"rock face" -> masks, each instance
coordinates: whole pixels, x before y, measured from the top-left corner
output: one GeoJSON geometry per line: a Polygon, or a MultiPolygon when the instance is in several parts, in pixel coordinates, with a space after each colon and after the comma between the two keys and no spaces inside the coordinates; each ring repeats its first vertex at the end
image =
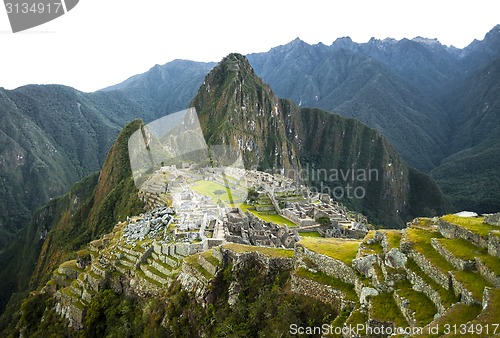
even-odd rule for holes
{"type": "Polygon", "coordinates": [[[395,269],[400,269],[404,267],[406,265],[407,259],[406,255],[405,255],[397,248],[392,248],[386,255],[385,260],[385,264],[395,269]]]}
{"type": "Polygon", "coordinates": [[[373,266],[377,261],[377,256],[372,254],[373,255],[369,255],[362,257],[353,260],[353,267],[364,276],[370,278],[373,276],[374,272],[373,266]]]}
{"type": "Polygon", "coordinates": [[[378,296],[379,294],[379,293],[376,289],[369,287],[363,287],[361,291],[360,299],[360,303],[363,305],[368,304],[367,296],[378,296]]]}

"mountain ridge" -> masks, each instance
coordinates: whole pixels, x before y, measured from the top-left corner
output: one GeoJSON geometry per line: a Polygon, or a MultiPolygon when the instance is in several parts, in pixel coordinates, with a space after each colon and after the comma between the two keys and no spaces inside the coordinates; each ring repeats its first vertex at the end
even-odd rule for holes
{"type": "MultiPolygon", "coordinates": [[[[354,119],[349,119],[317,109],[304,109],[285,99],[278,99],[274,93],[255,73],[246,58],[239,54],[230,54],[219,63],[207,76],[191,104],[197,111],[207,144],[223,144],[241,150],[246,167],[256,166],[260,170],[290,171],[309,169],[346,172],[354,169],[368,172],[372,169],[377,170],[377,180],[352,182],[342,178],[339,182],[320,181],[315,183],[331,191],[342,188],[351,183],[366,191],[366,200],[351,201],[343,195],[342,201],[360,212],[366,213],[383,224],[390,226],[402,226],[416,210],[409,205],[411,191],[408,167],[381,134],[354,119]]],[[[443,213],[446,207],[441,195],[441,203],[435,206],[434,213],[443,213]]],[[[427,205],[429,211],[433,206],[427,205]]]]}

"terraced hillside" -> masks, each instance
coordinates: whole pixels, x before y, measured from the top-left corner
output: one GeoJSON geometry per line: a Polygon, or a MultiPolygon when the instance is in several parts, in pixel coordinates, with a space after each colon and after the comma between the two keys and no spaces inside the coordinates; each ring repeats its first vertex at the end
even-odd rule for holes
{"type": "Polygon", "coordinates": [[[53,274],[52,278],[40,292],[53,295],[56,312],[66,318],[70,326],[77,330],[82,328],[88,305],[96,294],[108,289],[131,297],[158,298],[168,303],[169,286],[177,283],[191,295],[193,301],[207,309],[214,301],[214,291],[229,270],[234,277],[228,290],[217,290],[226,294],[228,306],[235,307],[242,299],[243,287],[235,276],[249,270],[256,269],[267,278],[285,273],[289,292],[316,300],[333,308],[337,315],[329,320],[331,336],[355,336],[350,334],[388,336],[394,332],[410,336],[445,336],[465,333],[469,336],[500,336],[498,325],[500,292],[500,227],[484,223],[484,218],[465,218],[449,215],[437,219],[416,219],[404,230],[371,230],[363,240],[332,238],[303,237],[295,246],[295,250],[228,243],[210,247],[208,242],[188,243],[151,238],[135,241],[129,240],[123,235],[128,223],[137,222],[138,217],[129,218],[128,222],[118,223],[110,234],[88,244],[88,249],[78,252],[77,259],[63,263],[53,274]],[[339,328],[353,327],[349,334],[342,334],[339,328]]]}

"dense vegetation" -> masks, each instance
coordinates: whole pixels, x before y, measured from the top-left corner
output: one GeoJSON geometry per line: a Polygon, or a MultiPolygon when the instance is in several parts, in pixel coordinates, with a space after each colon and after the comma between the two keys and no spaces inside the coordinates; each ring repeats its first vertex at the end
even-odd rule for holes
{"type": "Polygon", "coordinates": [[[133,299],[108,289],[98,293],[92,300],[84,318],[84,329],[78,332],[64,328],[65,322],[54,311],[53,299],[41,294],[30,297],[21,306],[21,315],[17,314],[13,323],[4,334],[29,336],[80,337],[198,337],[202,336],[217,337],[266,337],[289,336],[290,322],[302,326],[320,326],[325,323],[331,323],[337,315],[335,310],[330,306],[310,298],[289,293],[289,273],[281,273],[271,277],[266,275],[257,261],[249,269],[234,271],[232,266],[227,266],[217,277],[210,292],[208,305],[204,308],[195,299],[194,295],[182,290],[178,283],[174,283],[165,295],[159,298],[133,299]],[[233,307],[228,304],[230,285],[235,280],[241,285],[237,303],[233,307]]]}
{"type": "MultiPolygon", "coordinates": [[[[9,299],[11,293],[15,291],[25,291],[28,287],[28,281],[31,289],[36,289],[47,281],[54,268],[64,261],[75,257],[75,251],[84,247],[89,241],[109,232],[117,222],[125,220],[127,216],[138,214],[143,210],[143,202],[139,200],[130,167],[128,151],[128,140],[131,134],[143,125],[143,121],[135,120],[123,129],[105,160],[103,168],[99,174],[93,174],[74,186],[70,193],[54,200],[38,212],[32,223],[21,232],[24,236],[14,241],[8,249],[0,255],[0,261],[3,265],[1,273],[4,278],[0,281],[2,308],[9,299]]],[[[1,317],[0,324],[7,325],[13,313],[8,311],[1,317]]],[[[12,297],[12,302],[19,302],[20,297],[12,297]]],[[[14,310],[15,304],[8,307],[14,310]]]]}
{"type": "Polygon", "coordinates": [[[442,164],[432,171],[432,175],[436,178],[443,190],[449,197],[452,203],[464,209],[479,212],[491,212],[500,210],[500,177],[498,168],[500,164],[500,84],[498,80],[500,76],[500,58],[470,77],[463,86],[458,89],[451,95],[449,111],[454,120],[453,127],[453,135],[450,147],[450,155],[442,164]]]}
{"type": "Polygon", "coordinates": [[[265,53],[252,54],[247,57],[257,73],[267,82],[280,97],[288,98],[307,107],[317,107],[349,117],[353,117],[382,132],[409,164],[424,172],[431,172],[446,195],[457,209],[481,212],[494,212],[500,210],[499,201],[500,182],[498,177],[499,155],[498,89],[500,46],[500,25],[496,25],[481,42],[476,40],[464,49],[443,46],[435,40],[421,38],[396,40],[392,39],[379,40],[373,39],[366,43],[355,43],[349,37],[337,39],[330,47],[322,44],[310,45],[297,39],[288,44],[274,48],[265,53]]]}

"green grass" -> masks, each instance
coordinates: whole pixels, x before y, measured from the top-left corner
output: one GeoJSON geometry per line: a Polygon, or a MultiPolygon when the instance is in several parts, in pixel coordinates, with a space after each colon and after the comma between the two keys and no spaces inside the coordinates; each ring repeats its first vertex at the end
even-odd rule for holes
{"type": "Polygon", "coordinates": [[[407,237],[408,241],[412,243],[414,249],[423,255],[435,266],[443,273],[454,270],[454,267],[442,256],[432,247],[431,242],[431,238],[444,238],[440,233],[435,231],[430,231],[411,227],[406,229],[407,237]]]}
{"type": "Polygon", "coordinates": [[[162,284],[155,280],[147,276],[142,270],[138,269],[134,272],[143,279],[161,288],[163,287],[163,284],[162,284]]]}
{"type": "Polygon", "coordinates": [[[438,239],[439,244],[440,244],[455,257],[464,260],[474,260],[475,257],[480,256],[487,254],[487,248],[480,248],[474,245],[468,241],[461,238],[457,238],[453,239],[441,238],[443,239],[438,239]]]}
{"type": "Polygon", "coordinates": [[[354,290],[354,285],[344,282],[337,278],[331,276],[320,271],[316,272],[311,271],[301,267],[300,267],[294,272],[297,276],[312,280],[322,284],[330,286],[334,289],[338,290],[344,293],[346,299],[354,301],[358,299],[356,292],[354,290]]]}
{"type": "Polygon", "coordinates": [[[338,260],[350,266],[355,258],[361,241],[357,240],[352,240],[333,238],[304,238],[297,243],[301,245],[310,250],[330,257],[338,260]]]}
{"type": "Polygon", "coordinates": [[[437,283],[430,277],[410,258],[407,261],[406,267],[413,271],[420,277],[434,290],[439,294],[442,303],[445,308],[449,307],[453,304],[459,301],[459,297],[454,294],[452,290],[447,290],[437,283]]]}
{"type": "Polygon", "coordinates": [[[219,199],[228,205],[242,203],[241,199],[229,188],[218,183],[213,181],[200,180],[190,185],[189,188],[196,192],[205,196],[211,197],[215,204],[219,199]],[[216,191],[221,191],[224,192],[220,195],[215,194],[216,191]]]}
{"type": "Polygon", "coordinates": [[[77,267],[77,261],[75,260],[69,260],[71,261],[67,261],[61,264],[60,267],[65,268],[72,269],[81,272],[84,270],[82,269],[77,267]]]}
{"type": "Polygon", "coordinates": [[[211,264],[216,267],[221,265],[221,261],[220,263],[213,255],[212,257],[212,251],[210,250],[208,250],[199,254],[204,258],[211,264]]]}
{"type": "MultiPolygon", "coordinates": [[[[97,274],[93,271],[90,268],[87,272],[87,274],[94,278],[94,279],[98,280],[102,280],[103,278],[103,277],[97,274]]],[[[128,269],[130,269],[129,267],[128,269]]]]}
{"type": "MultiPolygon", "coordinates": [[[[483,324],[483,326],[487,324],[499,324],[500,312],[500,288],[490,290],[490,294],[489,305],[477,318],[477,319],[472,322],[472,324],[483,324]]],[[[500,328],[498,328],[496,333],[500,333],[500,328]]]]}
{"type": "Polygon", "coordinates": [[[372,254],[382,254],[383,252],[383,248],[381,242],[374,242],[370,244],[367,243],[367,241],[373,238],[374,231],[372,230],[371,230],[364,239],[362,243],[361,244],[363,254],[367,255],[372,254]]]}
{"type": "MultiPolygon", "coordinates": [[[[344,308],[330,324],[332,328],[344,327],[343,326],[344,324],[348,318],[351,312],[345,309],[344,308]]],[[[332,337],[338,338],[342,338],[342,335],[336,335],[334,332],[333,334],[329,334],[325,335],[325,337],[329,337],[334,338],[332,337]]]]}
{"type": "MultiPolygon", "coordinates": [[[[167,270],[171,271],[175,268],[166,263],[159,260],[154,260],[156,264],[160,265],[161,266],[167,270]]],[[[147,260],[151,259],[152,260],[154,259],[150,258],[147,260]]]]}
{"type": "Polygon", "coordinates": [[[266,247],[247,245],[232,243],[227,243],[222,246],[225,248],[238,253],[255,252],[274,257],[293,258],[294,256],[294,251],[290,249],[286,249],[266,247]]]}
{"type": "Polygon", "coordinates": [[[69,286],[62,289],[61,288],[62,293],[63,293],[69,297],[73,299],[79,299],[80,297],[80,295],[76,294],[69,286]]]}
{"type": "Polygon", "coordinates": [[[266,222],[270,222],[281,225],[285,224],[286,225],[290,227],[294,227],[298,226],[295,223],[288,219],[278,214],[259,212],[253,207],[245,203],[244,203],[239,206],[243,212],[247,211],[253,214],[253,215],[266,222]]]}
{"type": "Polygon", "coordinates": [[[401,288],[398,288],[398,295],[406,299],[410,302],[409,306],[411,310],[415,312],[416,326],[422,327],[426,325],[434,319],[434,315],[438,312],[434,304],[424,293],[413,290],[410,283],[406,282],[401,288]]]}
{"type": "Polygon", "coordinates": [[[374,237],[376,232],[375,230],[370,230],[364,238],[362,244],[361,242],[362,252],[364,255],[373,254],[381,254],[383,253],[383,249],[381,241],[372,242],[371,244],[368,244],[368,241],[373,240],[374,237]]]}
{"type": "Polygon", "coordinates": [[[498,230],[497,226],[490,225],[484,222],[484,217],[462,217],[454,215],[446,215],[441,218],[442,220],[458,225],[469,230],[474,233],[478,234],[482,236],[487,237],[490,231],[494,230],[498,230]]]}
{"type": "Polygon", "coordinates": [[[147,265],[146,268],[152,273],[168,281],[170,279],[169,276],[166,275],[158,270],[152,266],[151,265],[147,265]]]}
{"type": "Polygon", "coordinates": [[[500,275],[500,259],[496,257],[489,255],[487,249],[476,246],[468,241],[461,238],[451,239],[439,239],[439,243],[453,255],[457,258],[464,260],[473,260],[478,257],[488,268],[498,276],[500,275]]]}
{"type": "Polygon", "coordinates": [[[368,320],[368,318],[367,314],[363,312],[359,309],[357,309],[353,311],[349,317],[345,322],[346,326],[356,327],[358,324],[363,325],[363,330],[358,331],[359,334],[364,335],[366,332],[364,328],[366,328],[366,324],[368,320]]]}
{"type": "Polygon", "coordinates": [[[401,312],[395,301],[392,293],[386,292],[372,298],[371,297],[370,318],[375,319],[381,321],[387,321],[392,322],[398,327],[407,327],[408,324],[405,318],[401,312]]]}
{"type": "Polygon", "coordinates": [[[473,297],[480,302],[482,301],[483,293],[485,287],[491,286],[482,276],[475,272],[465,271],[454,271],[453,274],[458,281],[468,290],[472,293],[473,297]]]}
{"type": "Polygon", "coordinates": [[[321,234],[319,232],[315,231],[311,232],[299,231],[299,235],[302,237],[309,237],[318,238],[322,238],[321,234]]]}
{"type": "Polygon", "coordinates": [[[85,307],[81,301],[78,300],[72,303],[77,309],[78,309],[82,311],[86,308],[85,307]]]}
{"type": "Polygon", "coordinates": [[[184,258],[184,261],[190,265],[195,269],[203,276],[208,280],[211,280],[214,276],[208,271],[199,264],[198,259],[198,254],[195,254],[184,258]]]}
{"type": "MultiPolygon", "coordinates": [[[[444,333],[445,325],[450,325],[451,328],[456,324],[458,328],[462,324],[467,323],[475,318],[480,314],[481,310],[480,306],[471,305],[467,305],[463,303],[457,303],[452,307],[447,310],[438,320],[434,321],[431,325],[433,326],[438,325],[439,329],[439,335],[434,336],[436,337],[440,336],[444,333]]],[[[428,335],[425,337],[433,337],[432,335],[428,335]]]]}
{"type": "Polygon", "coordinates": [[[387,249],[389,250],[393,248],[399,248],[401,240],[402,234],[400,230],[378,230],[385,234],[387,239],[388,248],[387,249]]]}
{"type": "Polygon", "coordinates": [[[487,268],[491,270],[496,276],[500,276],[500,258],[491,256],[486,254],[478,258],[487,266],[487,268]]]}

